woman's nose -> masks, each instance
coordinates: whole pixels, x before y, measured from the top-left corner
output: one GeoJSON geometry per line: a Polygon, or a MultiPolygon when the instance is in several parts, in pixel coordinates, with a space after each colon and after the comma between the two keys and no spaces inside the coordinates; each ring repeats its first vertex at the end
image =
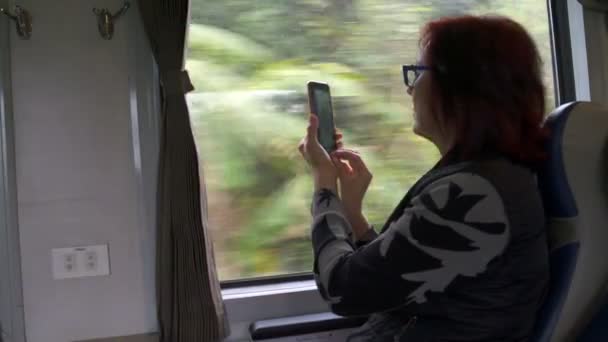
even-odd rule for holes
{"type": "Polygon", "coordinates": [[[408,86],[407,88],[407,92],[411,97],[413,94],[413,92],[414,88],[410,86],[408,86]]]}

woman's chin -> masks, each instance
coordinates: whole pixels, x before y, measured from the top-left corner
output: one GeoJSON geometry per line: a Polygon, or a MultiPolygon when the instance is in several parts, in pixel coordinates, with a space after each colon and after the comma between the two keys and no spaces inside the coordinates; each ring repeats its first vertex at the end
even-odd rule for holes
{"type": "Polygon", "coordinates": [[[420,132],[419,126],[417,122],[418,121],[414,121],[413,126],[412,124],[412,129],[413,133],[419,136],[423,136],[421,130],[420,132]]]}
{"type": "Polygon", "coordinates": [[[415,122],[412,127],[412,129],[413,133],[420,137],[430,140],[430,135],[425,133],[424,130],[420,129],[419,125],[415,122]]]}

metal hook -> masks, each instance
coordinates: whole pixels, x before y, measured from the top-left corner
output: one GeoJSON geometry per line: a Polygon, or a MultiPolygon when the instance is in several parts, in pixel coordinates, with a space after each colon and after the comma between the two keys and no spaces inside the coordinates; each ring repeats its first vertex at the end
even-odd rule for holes
{"type": "Polygon", "coordinates": [[[11,14],[6,10],[4,8],[0,8],[0,13],[4,14],[9,18],[13,20],[16,24],[17,33],[21,39],[27,40],[31,38],[32,30],[32,17],[30,13],[22,7],[17,5],[14,10],[15,14],[11,14]]]}
{"type": "Polygon", "coordinates": [[[122,8],[113,15],[108,9],[100,9],[94,8],[93,13],[97,16],[98,26],[99,31],[102,37],[106,40],[111,40],[114,34],[115,21],[125,14],[130,7],[130,3],[126,0],[122,8]]]}

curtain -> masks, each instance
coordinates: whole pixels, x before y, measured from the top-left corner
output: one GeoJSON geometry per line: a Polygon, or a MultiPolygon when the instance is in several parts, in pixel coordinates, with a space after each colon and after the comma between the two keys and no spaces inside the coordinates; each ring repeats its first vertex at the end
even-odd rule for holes
{"type": "Polygon", "coordinates": [[[207,228],[207,210],[204,178],[200,177],[197,153],[190,124],[189,114],[185,94],[193,89],[188,74],[184,69],[184,59],[189,17],[189,0],[139,0],[139,7],[147,34],[159,69],[162,100],[161,113],[161,138],[159,162],[157,205],[158,218],[156,256],[156,287],[160,342],[177,342],[222,341],[229,331],[215,266],[212,244],[207,228]]]}

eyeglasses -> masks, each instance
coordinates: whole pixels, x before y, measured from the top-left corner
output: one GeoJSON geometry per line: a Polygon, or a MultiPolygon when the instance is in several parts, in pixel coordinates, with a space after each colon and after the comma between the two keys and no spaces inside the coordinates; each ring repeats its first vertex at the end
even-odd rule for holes
{"type": "Polygon", "coordinates": [[[430,66],[418,65],[403,65],[402,68],[403,72],[404,82],[407,87],[414,87],[415,83],[420,76],[425,70],[429,70],[434,69],[430,66]]]}

